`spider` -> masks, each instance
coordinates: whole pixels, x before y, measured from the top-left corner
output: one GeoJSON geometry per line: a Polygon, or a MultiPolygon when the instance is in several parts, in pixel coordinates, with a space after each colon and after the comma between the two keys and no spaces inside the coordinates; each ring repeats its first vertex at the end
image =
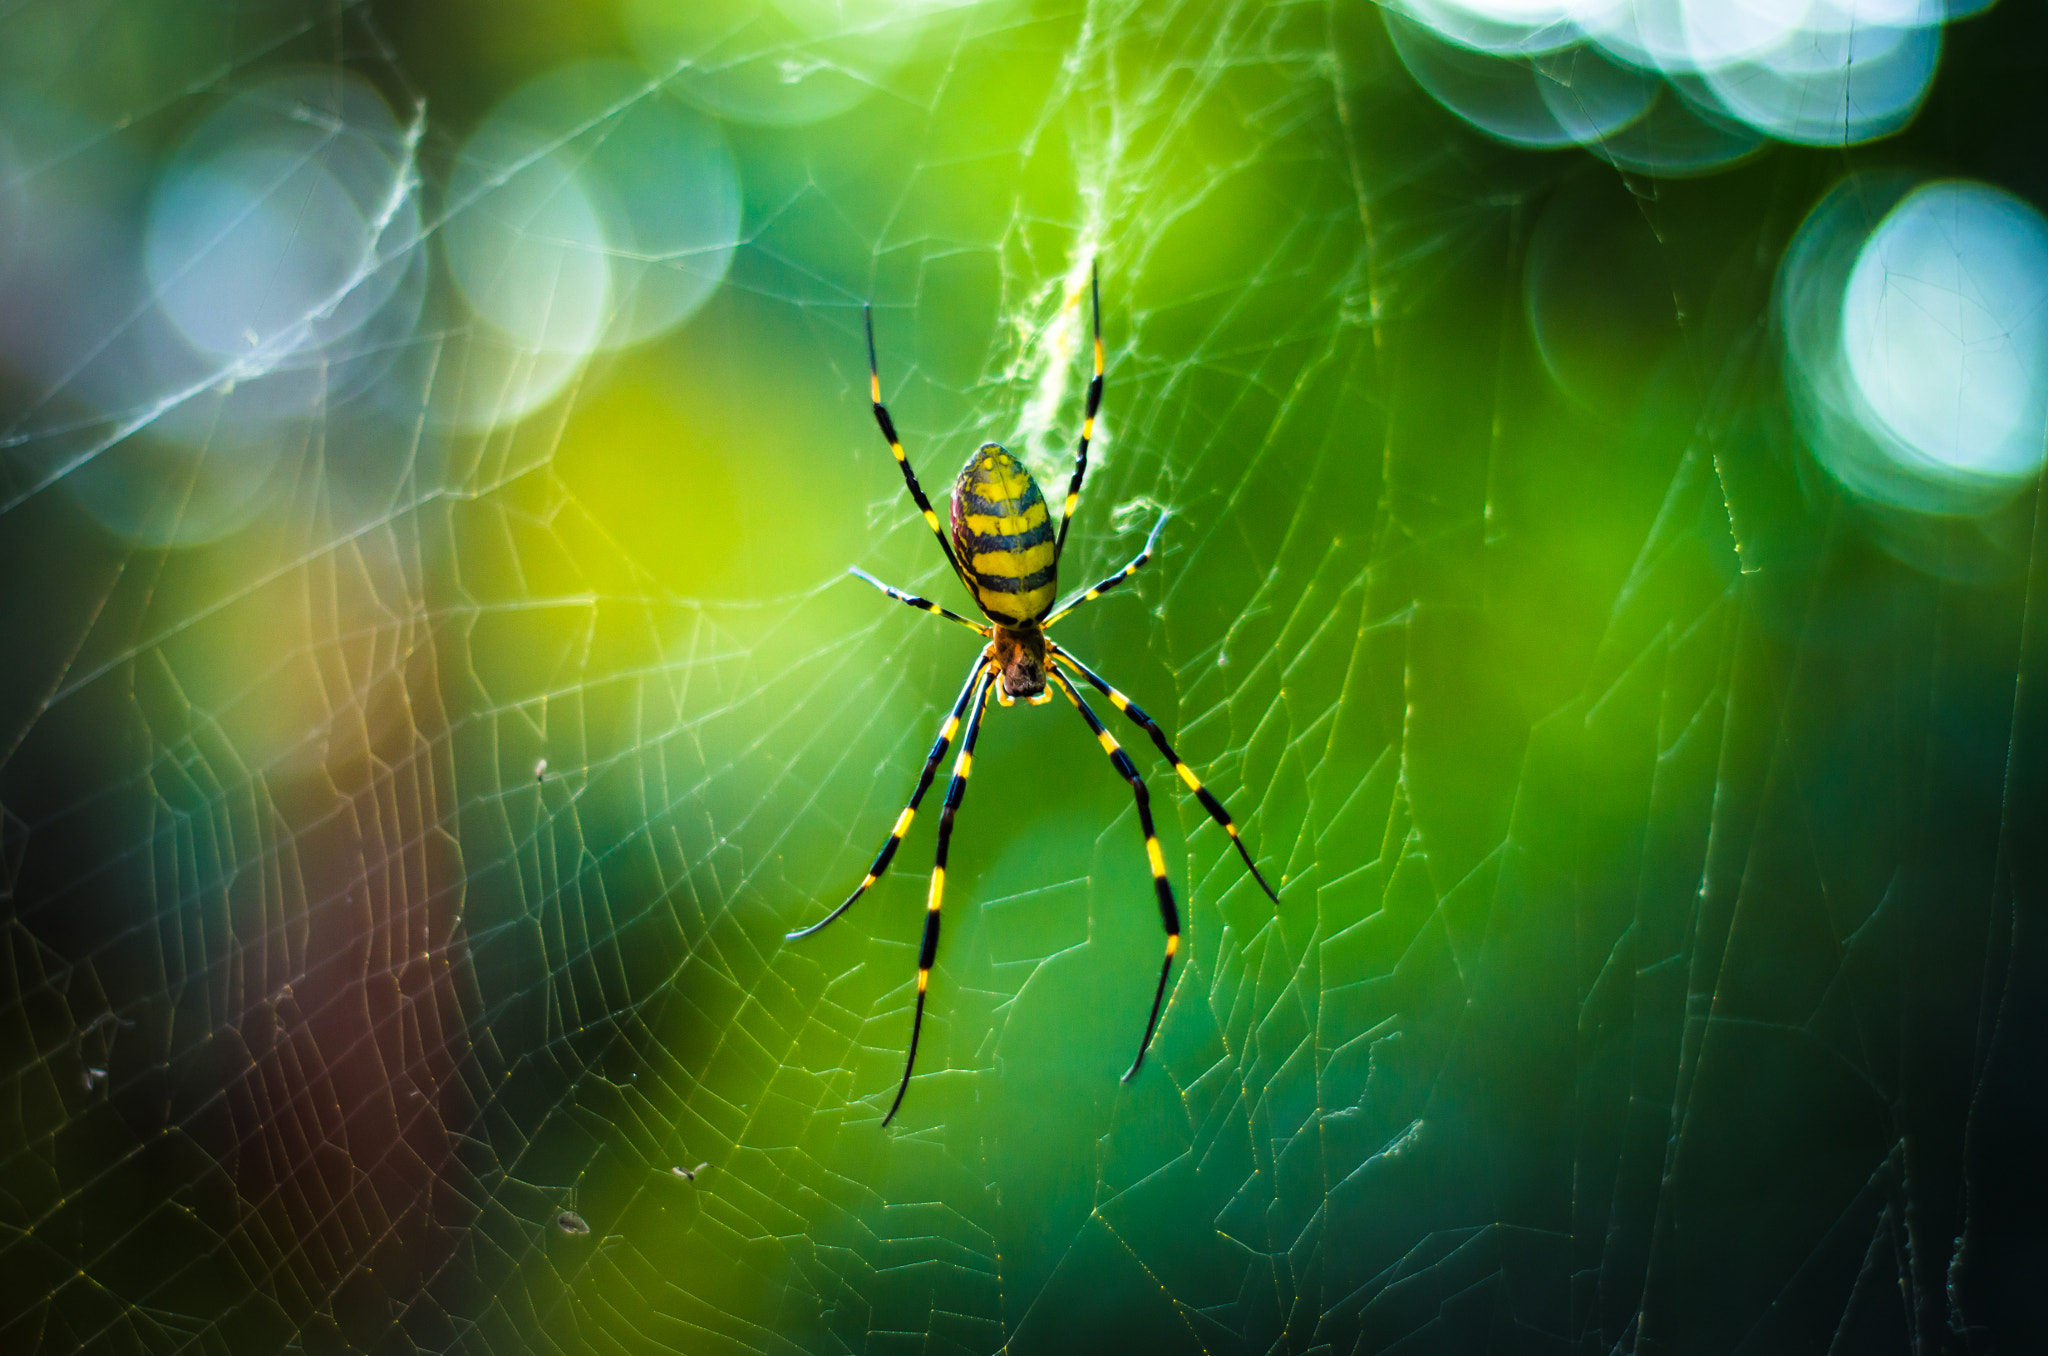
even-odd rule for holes
{"type": "Polygon", "coordinates": [[[989,642],[978,654],[927,756],[913,792],[862,881],[842,904],[820,922],[785,934],[790,941],[813,935],[845,913],[886,871],[956,734],[962,740],[942,809],[919,960],[915,1009],[906,1064],[894,1101],[881,1123],[886,1128],[902,1104],[914,1068],[932,965],[936,955],[949,843],[970,772],[976,740],[990,693],[1005,708],[1020,698],[1035,706],[1050,701],[1049,682],[1074,706],[1133,793],[1165,936],[1165,953],[1144,1033],[1124,1082],[1136,1077],[1157,1026],[1181,928],[1142,775],[1063,670],[1071,670],[1146,733],[1213,819],[1226,832],[1256,882],[1278,904],[1223,805],[1176,754],[1159,724],[1046,633],[1054,623],[1128,579],[1149,561],[1167,515],[1161,513],[1139,554],[1123,568],[1055,608],[1056,572],[1082,488],[1104,377],[1098,281],[1092,268],[1093,370],[1075,462],[1056,536],[1045,499],[1027,468],[998,443],[983,443],[966,461],[952,488],[950,541],[911,466],[881,395],[870,306],[864,311],[873,412],[910,492],[951,567],[989,623],[976,622],[852,567],[849,572],[896,600],[974,631],[989,642]]]}

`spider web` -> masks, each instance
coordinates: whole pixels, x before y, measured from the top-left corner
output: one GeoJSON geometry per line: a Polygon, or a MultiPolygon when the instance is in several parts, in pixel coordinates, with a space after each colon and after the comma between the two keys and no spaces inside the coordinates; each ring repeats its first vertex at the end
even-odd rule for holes
{"type": "MultiPolygon", "coordinates": [[[[466,10],[130,2],[0,10],[0,235],[4,718],[1,722],[0,1341],[10,1351],[1973,1350],[2040,1331],[2040,1061],[2041,537],[2029,488],[1979,537],[1939,536],[1912,558],[1802,450],[1768,320],[1777,261],[1811,203],[1889,150],[1784,150],[1690,181],[1501,146],[1453,119],[1407,77],[1375,8],[1340,4],[1000,4],[843,12],[822,46],[761,46],[741,21],[478,172],[465,156],[499,97],[571,55],[614,58],[627,28],[531,12],[453,41],[466,10]],[[1079,418],[1088,262],[1102,261],[1109,392],[1065,582],[1108,574],[1170,513],[1157,562],[1058,636],[1155,715],[1233,811],[1283,900],[1276,912],[1167,769],[1145,761],[1187,934],[1142,1077],[1124,1086],[1161,940],[1130,798],[1064,705],[991,710],[961,817],[917,1078],[884,1132],[907,1037],[935,805],[871,896],[815,938],[782,941],[844,897],[893,821],[972,646],[842,577],[848,563],[960,606],[864,409],[860,304],[874,300],[885,393],[928,487],[991,436],[1060,486],[1079,418]],[[602,323],[703,272],[689,318],[562,357],[581,291],[567,273],[536,318],[505,300],[541,227],[463,275],[464,234],[520,173],[601,147],[683,91],[720,118],[743,203],[728,246],[616,249],[648,276],[602,323]],[[203,360],[151,337],[198,284],[136,263],[196,127],[253,88],[319,136],[266,144],[281,182],[363,140],[381,171],[354,262],[296,304],[271,280],[203,360]],[[818,54],[862,96],[800,122],[740,116],[818,54]],[[273,83],[341,69],[360,84],[328,101],[273,83]]],[[[2040,21],[2011,5],[1947,33],[1942,80],[1906,145],[1925,162],[2037,190],[2040,21]]]]}

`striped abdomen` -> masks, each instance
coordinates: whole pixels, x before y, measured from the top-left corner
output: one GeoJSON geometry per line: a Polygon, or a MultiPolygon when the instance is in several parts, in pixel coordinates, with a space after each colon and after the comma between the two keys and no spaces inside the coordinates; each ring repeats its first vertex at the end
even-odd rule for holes
{"type": "Polygon", "coordinates": [[[988,442],[970,456],[955,482],[952,498],[952,535],[955,552],[985,613],[998,623],[1019,624],[1037,621],[1051,609],[1056,589],[1055,533],[1043,495],[1027,469],[1001,446],[988,442]]]}

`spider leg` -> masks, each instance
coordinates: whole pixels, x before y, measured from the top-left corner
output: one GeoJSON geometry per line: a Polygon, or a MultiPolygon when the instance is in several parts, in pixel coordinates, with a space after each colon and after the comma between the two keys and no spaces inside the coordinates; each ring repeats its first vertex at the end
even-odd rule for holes
{"type": "Polygon", "coordinates": [[[868,583],[895,600],[953,622],[986,637],[992,634],[991,628],[970,620],[920,596],[912,595],[887,584],[857,567],[849,567],[848,573],[868,583]]]}
{"type": "Polygon", "coordinates": [[[1126,1083],[1137,1075],[1159,1020],[1171,966],[1179,943],[1180,928],[1178,915],[1149,806],[1149,795],[1142,778],[1134,764],[1078,692],[1058,669],[1049,664],[1046,672],[1083,717],[1115,767],[1132,788],[1166,938],[1165,953],[1146,1028],[1134,1061],[1122,1078],[1126,1083]]]}
{"type": "Polygon", "coordinates": [[[1123,568],[1057,608],[1041,624],[1041,628],[1048,628],[1084,603],[1091,601],[1122,583],[1148,562],[1155,548],[1157,539],[1169,514],[1162,511],[1139,554],[1123,568]]]}
{"type": "Polygon", "coordinates": [[[1262,876],[1242,840],[1238,829],[1219,799],[1206,789],[1196,774],[1178,756],[1169,743],[1162,728],[1141,709],[1070,653],[1048,641],[1052,654],[1071,667],[1093,686],[1109,698],[1112,704],[1146,732],[1186,785],[1192,790],[1212,819],[1224,829],[1259,887],[1278,905],[1278,895],[1262,876]]]}
{"type": "Polygon", "coordinates": [[[956,813],[965,793],[978,733],[986,708],[987,692],[996,671],[988,666],[975,681],[968,705],[971,709],[941,813],[934,870],[930,882],[926,920],[921,944],[913,1026],[905,1069],[893,1104],[881,1123],[885,1128],[899,1109],[909,1083],[920,1037],[930,971],[936,956],[948,850],[956,813]]]}
{"type": "Polygon", "coordinates": [[[846,912],[885,871],[908,830],[923,796],[933,781],[935,770],[959,728],[963,713],[987,667],[987,654],[977,654],[975,663],[925,761],[914,792],[863,880],[845,901],[821,921],[786,934],[786,940],[797,940],[817,932],[846,912]]]}
{"type": "Polygon", "coordinates": [[[909,493],[933,532],[956,576],[965,584],[966,578],[938,518],[908,461],[899,436],[882,401],[870,305],[863,309],[871,378],[871,396],[874,416],[904,477],[909,493]]]}
{"type": "Polygon", "coordinates": [[[1095,263],[1091,262],[1090,288],[1093,319],[1093,374],[1088,390],[1083,426],[1078,445],[1075,464],[1065,501],[1062,520],[1055,548],[1055,561],[1063,551],[1065,537],[1075,513],[1086,472],[1089,445],[1101,401],[1104,376],[1104,351],[1101,337],[1098,270],[1095,263]]]}

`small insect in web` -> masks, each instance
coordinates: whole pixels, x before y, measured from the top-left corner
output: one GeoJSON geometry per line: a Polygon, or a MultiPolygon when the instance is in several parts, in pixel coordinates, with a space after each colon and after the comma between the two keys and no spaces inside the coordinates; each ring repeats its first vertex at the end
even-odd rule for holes
{"type": "Polygon", "coordinates": [[[862,881],[845,901],[820,922],[786,934],[790,941],[815,933],[845,913],[886,871],[955,736],[961,741],[941,813],[919,961],[914,1017],[905,1068],[884,1127],[901,1107],[914,1067],[930,974],[936,955],[949,844],[989,695],[1006,708],[1020,698],[1035,706],[1050,701],[1049,683],[1073,705],[1132,792],[1166,938],[1165,954],[1143,1036],[1124,1082],[1137,1075],[1157,1026],[1181,928],[1142,775],[1069,678],[1069,671],[1097,690],[1146,734],[1230,839],[1259,887],[1278,905],[1225,808],[1175,752],[1158,723],[1046,634],[1056,622],[1130,578],[1150,559],[1167,515],[1157,518],[1140,553],[1125,567],[1056,607],[1056,570],[1081,492],[1102,394],[1104,367],[1098,283],[1092,268],[1093,370],[1075,462],[1056,534],[1043,495],[1026,467],[998,443],[984,443],[970,455],[952,487],[949,537],[915,475],[881,395],[870,307],[865,314],[873,413],[904,478],[910,496],[987,623],[975,622],[926,599],[893,587],[856,568],[849,571],[894,599],[962,626],[986,639],[923,765],[915,789],[862,881]]]}

